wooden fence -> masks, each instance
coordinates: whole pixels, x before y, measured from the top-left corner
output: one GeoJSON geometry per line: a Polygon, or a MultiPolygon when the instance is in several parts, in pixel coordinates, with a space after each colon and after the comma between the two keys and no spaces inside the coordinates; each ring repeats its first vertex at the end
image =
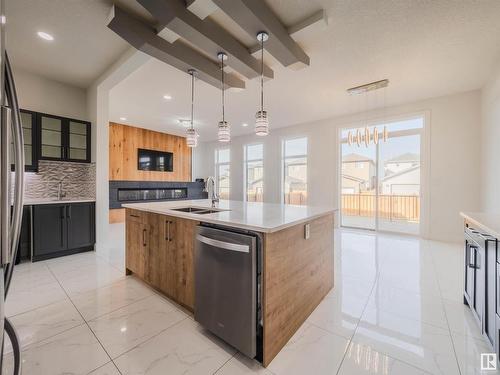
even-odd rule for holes
{"type": "MultiPolygon", "coordinates": [[[[420,197],[411,195],[407,196],[401,195],[380,195],[378,198],[379,217],[393,221],[405,221],[418,223],[420,219],[420,197]]],[[[342,215],[353,216],[374,217],[376,213],[376,196],[365,194],[342,194],[342,215]]]]}

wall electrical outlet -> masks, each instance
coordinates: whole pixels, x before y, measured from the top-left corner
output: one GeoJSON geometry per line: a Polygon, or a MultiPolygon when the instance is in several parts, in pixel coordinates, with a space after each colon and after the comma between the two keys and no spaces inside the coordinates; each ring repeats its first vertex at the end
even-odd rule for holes
{"type": "Polygon", "coordinates": [[[306,240],[309,239],[310,235],[310,224],[305,224],[304,229],[304,237],[306,240]]]}

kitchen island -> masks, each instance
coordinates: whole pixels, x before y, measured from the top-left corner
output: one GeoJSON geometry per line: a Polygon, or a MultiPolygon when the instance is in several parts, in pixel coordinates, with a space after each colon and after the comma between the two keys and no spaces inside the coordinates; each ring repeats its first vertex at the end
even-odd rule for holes
{"type": "MultiPolygon", "coordinates": [[[[213,208],[210,200],[126,204],[126,274],[133,274],[196,314],[197,309],[195,283],[195,249],[198,226],[232,230],[239,233],[254,233],[259,240],[259,256],[261,267],[261,283],[258,288],[260,318],[256,322],[262,326],[257,345],[259,349],[258,359],[267,366],[331,289],[334,281],[333,208],[232,201],[221,201],[213,208]]],[[[198,262],[196,267],[204,267],[198,262]]]]}

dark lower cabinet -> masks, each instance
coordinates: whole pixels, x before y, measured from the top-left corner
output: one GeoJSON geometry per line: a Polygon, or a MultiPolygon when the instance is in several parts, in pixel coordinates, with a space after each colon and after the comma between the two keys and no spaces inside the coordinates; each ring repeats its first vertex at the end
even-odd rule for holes
{"type": "Polygon", "coordinates": [[[86,251],[93,250],[95,241],[95,205],[92,201],[83,203],[37,205],[33,206],[33,250],[32,261],[37,261],[70,254],[86,251]]]}

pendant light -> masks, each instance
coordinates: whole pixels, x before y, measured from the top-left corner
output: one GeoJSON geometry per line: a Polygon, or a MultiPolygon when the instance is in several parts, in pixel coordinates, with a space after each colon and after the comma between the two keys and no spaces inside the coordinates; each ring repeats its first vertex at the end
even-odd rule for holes
{"type": "Polygon", "coordinates": [[[196,147],[198,142],[198,135],[195,129],[194,128],[194,83],[196,71],[193,69],[189,69],[187,73],[191,75],[191,115],[190,126],[187,130],[186,142],[188,147],[196,147]]]}
{"type": "Polygon", "coordinates": [[[267,114],[267,111],[264,111],[263,104],[263,77],[264,63],[263,59],[264,51],[264,42],[268,40],[269,36],[266,32],[262,31],[257,34],[257,39],[261,44],[261,82],[260,80],[261,86],[261,103],[260,110],[256,114],[255,131],[256,135],[261,136],[267,136],[269,133],[269,122],[267,114]]]}
{"type": "Polygon", "coordinates": [[[218,140],[221,142],[230,142],[230,128],[229,124],[225,120],[225,98],[224,75],[224,62],[227,58],[227,55],[223,52],[219,52],[217,56],[221,63],[221,83],[222,105],[222,120],[218,124],[218,140]]]}

